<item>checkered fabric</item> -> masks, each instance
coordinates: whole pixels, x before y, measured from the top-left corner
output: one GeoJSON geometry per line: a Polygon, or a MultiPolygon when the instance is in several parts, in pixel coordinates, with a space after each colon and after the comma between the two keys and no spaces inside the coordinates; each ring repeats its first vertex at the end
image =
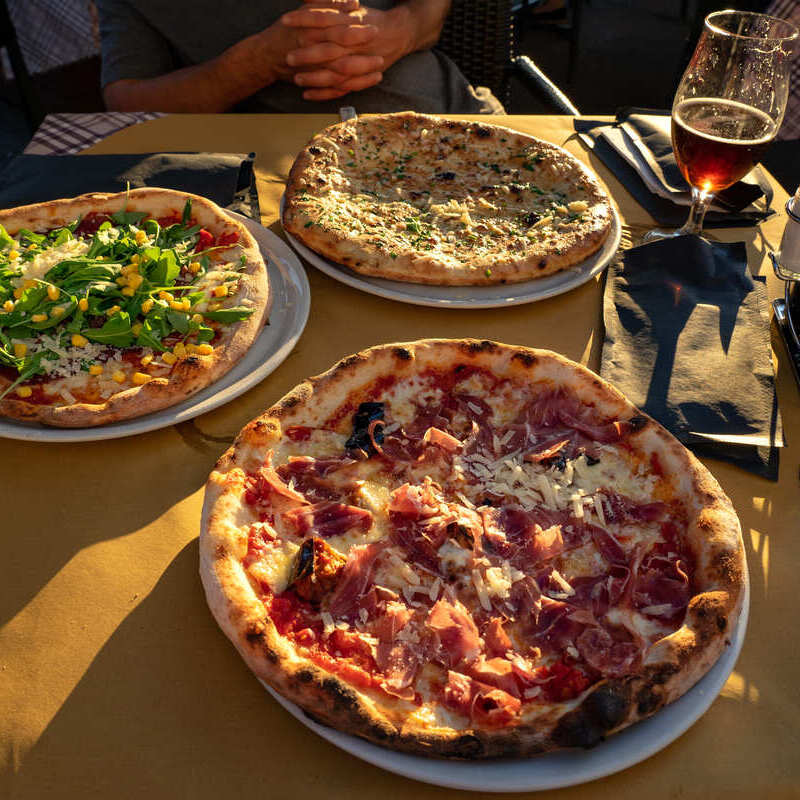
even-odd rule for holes
{"type": "MultiPolygon", "coordinates": [[[[800,139],[800,42],[796,42],[790,72],[790,91],[786,114],[784,121],[778,133],[777,139],[800,139]]],[[[766,10],[769,14],[792,22],[796,27],[800,28],[800,0],[774,0],[766,10]]]]}
{"type": "Polygon", "coordinates": [[[7,0],[8,9],[28,71],[33,74],[38,73],[91,56],[99,52],[99,38],[96,9],[92,0],[7,0]]]}
{"type": "Polygon", "coordinates": [[[160,112],[99,112],[97,113],[60,113],[47,115],[29,143],[24,152],[28,154],[41,154],[60,155],[77,153],[116,132],[132,125],[163,116],[160,112]]]}

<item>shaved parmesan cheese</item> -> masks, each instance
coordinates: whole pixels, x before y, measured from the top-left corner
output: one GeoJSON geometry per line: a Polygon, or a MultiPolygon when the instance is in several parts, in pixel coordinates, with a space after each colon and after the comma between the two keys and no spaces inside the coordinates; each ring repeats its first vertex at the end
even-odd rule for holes
{"type": "Polygon", "coordinates": [[[480,604],[485,611],[490,611],[492,607],[487,590],[480,572],[477,570],[472,570],[472,578],[480,604]]]}
{"type": "Polygon", "coordinates": [[[26,262],[20,261],[19,265],[22,271],[22,276],[12,279],[12,283],[18,286],[22,285],[26,280],[41,280],[50,269],[62,261],[84,255],[89,249],[90,243],[82,240],[72,239],[57,246],[49,248],[40,252],[31,260],[26,262]]]}
{"type": "Polygon", "coordinates": [[[509,597],[512,582],[509,565],[506,561],[502,567],[493,567],[486,569],[484,578],[486,590],[489,595],[505,599],[509,597]]]}

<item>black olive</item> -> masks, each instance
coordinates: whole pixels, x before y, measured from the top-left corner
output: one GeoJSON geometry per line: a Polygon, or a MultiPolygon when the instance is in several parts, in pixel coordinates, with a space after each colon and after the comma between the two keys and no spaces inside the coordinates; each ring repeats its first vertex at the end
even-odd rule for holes
{"type": "Polygon", "coordinates": [[[533,226],[537,222],[538,222],[541,216],[535,212],[531,211],[523,214],[523,220],[528,227],[533,226]]]}
{"type": "Polygon", "coordinates": [[[455,172],[449,171],[438,173],[434,176],[436,180],[445,181],[454,180],[456,176],[455,172]]]}
{"type": "MultiPolygon", "coordinates": [[[[346,450],[362,450],[369,455],[374,455],[376,451],[368,430],[371,423],[375,420],[384,420],[384,402],[367,402],[361,403],[353,418],[353,432],[345,444],[346,450]]],[[[374,439],[378,444],[382,444],[384,439],[383,426],[376,426],[373,435],[374,439]]]]}

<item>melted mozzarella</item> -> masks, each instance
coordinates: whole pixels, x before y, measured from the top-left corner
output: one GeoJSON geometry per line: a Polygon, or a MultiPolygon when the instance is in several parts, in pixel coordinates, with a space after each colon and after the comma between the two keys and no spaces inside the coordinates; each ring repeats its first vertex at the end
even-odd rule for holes
{"type": "Polygon", "coordinates": [[[279,594],[285,590],[288,585],[295,556],[300,549],[299,545],[287,540],[276,542],[275,546],[270,550],[266,558],[253,563],[249,568],[251,574],[257,579],[267,583],[274,594],[279,594]]]}

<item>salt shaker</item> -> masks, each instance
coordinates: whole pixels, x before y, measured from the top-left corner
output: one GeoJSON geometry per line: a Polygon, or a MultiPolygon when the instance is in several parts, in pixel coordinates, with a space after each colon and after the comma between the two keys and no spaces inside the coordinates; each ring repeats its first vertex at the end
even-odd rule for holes
{"type": "Polygon", "coordinates": [[[792,198],[786,204],[787,219],[781,242],[780,249],[773,260],[777,274],[785,280],[800,280],[800,187],[792,198]]]}

